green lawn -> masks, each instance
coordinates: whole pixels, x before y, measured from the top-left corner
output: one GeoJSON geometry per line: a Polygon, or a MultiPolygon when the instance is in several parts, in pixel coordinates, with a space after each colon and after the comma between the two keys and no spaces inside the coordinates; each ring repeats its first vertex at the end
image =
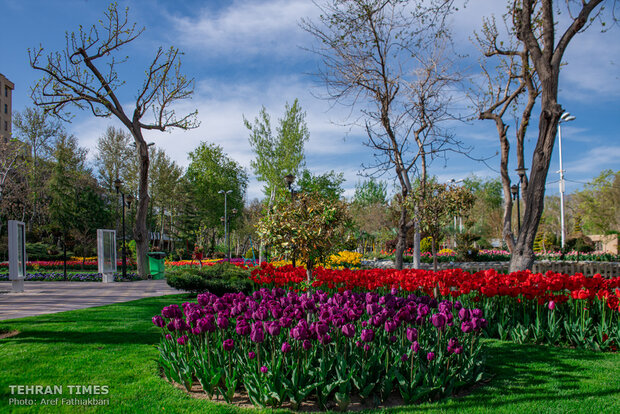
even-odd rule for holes
{"type": "MultiPolygon", "coordinates": [[[[128,413],[168,412],[173,413],[190,412],[213,413],[255,412],[193,399],[158,377],[156,344],[159,339],[158,329],[151,324],[151,317],[167,304],[185,301],[182,295],[174,295],[88,309],[0,322],[0,334],[7,330],[18,330],[20,335],[0,340],[0,412],[75,412],[90,411],[128,413]],[[109,398],[109,406],[90,408],[71,406],[49,407],[9,407],[10,385],[61,385],[65,390],[64,397],[69,399],[68,385],[109,385],[109,395],[97,398],[109,398]]],[[[620,413],[620,354],[606,354],[541,346],[525,346],[488,339],[488,370],[490,381],[467,395],[434,403],[394,408],[386,411],[398,413],[417,412],[484,413],[490,412],[521,413],[549,412],[566,413],[620,413]]]]}

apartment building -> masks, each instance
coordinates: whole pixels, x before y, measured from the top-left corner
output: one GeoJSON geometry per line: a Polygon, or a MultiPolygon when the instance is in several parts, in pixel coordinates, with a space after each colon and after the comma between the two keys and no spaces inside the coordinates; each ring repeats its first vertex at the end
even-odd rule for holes
{"type": "Polygon", "coordinates": [[[12,130],[12,93],[14,89],[14,84],[10,81],[2,74],[0,72],[0,139],[6,143],[11,136],[12,130]]]}

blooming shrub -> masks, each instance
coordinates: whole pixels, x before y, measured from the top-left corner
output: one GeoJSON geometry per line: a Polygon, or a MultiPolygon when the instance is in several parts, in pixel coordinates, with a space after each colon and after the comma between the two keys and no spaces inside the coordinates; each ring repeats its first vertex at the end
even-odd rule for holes
{"type": "Polygon", "coordinates": [[[218,296],[209,293],[198,296],[198,303],[184,303],[182,307],[171,305],[152,318],[154,324],[161,328],[160,362],[166,377],[183,384],[189,390],[195,377],[209,396],[218,393],[229,403],[235,392],[243,387],[254,405],[276,407],[289,400],[295,409],[312,395],[323,409],[331,401],[335,401],[341,410],[345,410],[353,394],[369,399],[374,397],[385,399],[396,389],[407,403],[449,394],[457,388],[481,380],[482,356],[477,337],[486,324],[481,309],[467,309],[458,302],[438,301],[427,296],[398,296],[396,290],[382,296],[374,292],[358,293],[347,291],[330,295],[320,290],[299,294],[279,288],[263,289],[248,296],[241,293],[218,296]]]}
{"type": "MultiPolygon", "coordinates": [[[[363,255],[361,253],[348,251],[342,251],[338,253],[330,256],[327,261],[325,268],[330,269],[341,269],[345,268],[350,269],[359,268],[361,264],[361,259],[363,255]]],[[[277,267],[281,267],[293,264],[290,260],[282,259],[284,260],[279,260],[270,262],[272,266],[277,267]]],[[[298,265],[304,268],[306,267],[303,264],[298,265]]]]}
{"type": "MultiPolygon", "coordinates": [[[[24,279],[26,281],[60,281],[83,282],[102,282],[102,275],[97,273],[68,273],[66,278],[64,277],[64,273],[27,273],[24,279]]],[[[124,279],[121,273],[115,273],[114,278],[115,282],[133,281],[142,280],[138,274],[134,273],[128,273],[124,279]]],[[[0,274],[0,281],[9,281],[9,274],[0,274]]]]}
{"type": "MultiPolygon", "coordinates": [[[[534,274],[528,271],[500,274],[492,269],[471,274],[460,269],[453,269],[436,272],[416,269],[403,269],[338,270],[317,269],[312,287],[328,290],[346,290],[369,291],[394,288],[431,295],[437,285],[442,296],[460,300],[464,305],[482,307],[490,323],[488,332],[491,336],[520,342],[532,342],[569,345],[597,350],[615,350],[620,343],[620,277],[605,279],[599,275],[589,278],[578,273],[570,276],[557,273],[534,274]],[[553,302],[553,308],[548,307],[553,302]]],[[[289,266],[277,268],[264,264],[252,271],[252,278],[258,285],[297,288],[304,279],[303,273],[289,266]]]]}

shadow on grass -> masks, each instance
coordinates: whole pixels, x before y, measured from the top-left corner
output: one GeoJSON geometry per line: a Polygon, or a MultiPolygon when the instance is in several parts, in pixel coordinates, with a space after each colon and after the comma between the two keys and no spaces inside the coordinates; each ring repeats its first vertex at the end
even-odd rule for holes
{"type": "Polygon", "coordinates": [[[162,335],[156,332],[150,333],[151,332],[117,331],[112,332],[108,331],[76,332],[66,331],[34,330],[22,332],[18,335],[10,339],[15,345],[40,344],[91,344],[114,345],[136,344],[149,345],[153,345],[158,344],[162,335]]]}
{"type": "Polygon", "coordinates": [[[585,391],[583,382],[591,378],[584,371],[584,366],[592,362],[605,358],[605,354],[586,351],[535,345],[518,345],[508,342],[488,341],[486,345],[488,358],[486,371],[492,378],[486,385],[476,388],[468,395],[443,401],[433,405],[423,404],[419,406],[396,407],[387,411],[398,412],[426,411],[433,408],[450,411],[459,411],[467,409],[493,410],[505,407],[533,406],[550,411],[551,405],[565,401],[578,408],[580,403],[588,398],[617,396],[618,390],[612,383],[607,383],[608,387],[599,387],[600,391],[585,391]]]}

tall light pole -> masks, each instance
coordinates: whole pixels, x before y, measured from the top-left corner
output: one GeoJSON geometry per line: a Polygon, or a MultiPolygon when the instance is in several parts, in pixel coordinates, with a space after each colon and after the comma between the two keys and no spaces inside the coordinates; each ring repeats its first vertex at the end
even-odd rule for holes
{"type": "Polygon", "coordinates": [[[565,225],[564,202],[564,198],[565,186],[562,153],[561,123],[568,122],[576,119],[576,117],[571,115],[567,112],[564,112],[561,116],[558,124],[559,162],[559,169],[558,173],[560,174],[559,186],[560,196],[561,234],[561,247],[563,251],[565,244],[565,225]]]}
{"type": "Polygon", "coordinates": [[[121,194],[122,208],[122,237],[123,241],[122,248],[122,273],[123,279],[126,279],[127,272],[126,271],[126,247],[125,224],[125,205],[127,204],[129,210],[134,197],[131,194],[127,195],[127,201],[125,198],[125,193],[120,190],[123,182],[117,178],[114,182],[117,194],[121,194]]]}
{"type": "MultiPolygon", "coordinates": [[[[228,230],[228,225],[227,204],[227,195],[232,193],[232,190],[221,190],[217,192],[220,194],[224,194],[225,203],[224,208],[224,218],[223,216],[225,235],[225,245],[229,246],[228,237],[229,239],[228,230]]],[[[228,246],[228,259],[230,263],[230,249],[228,246]]]]}

